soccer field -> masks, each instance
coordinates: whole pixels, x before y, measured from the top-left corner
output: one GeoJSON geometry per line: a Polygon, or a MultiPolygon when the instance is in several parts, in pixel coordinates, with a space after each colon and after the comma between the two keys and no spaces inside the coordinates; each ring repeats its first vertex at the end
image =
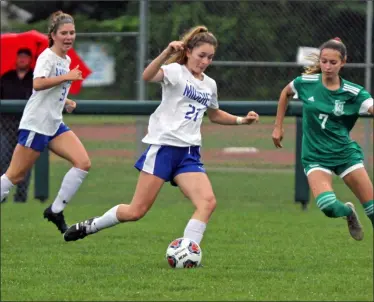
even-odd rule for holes
{"type": "MultiPolygon", "coordinates": [[[[172,270],[164,258],[168,242],[182,235],[185,226],[193,211],[192,205],[177,189],[166,184],[150,212],[140,221],[117,226],[76,242],[64,242],[56,227],[42,218],[42,212],[47,205],[31,199],[27,204],[15,204],[10,200],[1,206],[1,301],[122,301],[189,300],[202,301],[211,300],[231,301],[235,300],[274,301],[306,300],[325,301],[373,301],[373,232],[371,224],[353,195],[338,178],[334,180],[337,197],[344,201],[354,201],[364,227],[365,235],[364,241],[356,242],[349,235],[344,219],[327,219],[317,208],[313,199],[307,211],[302,211],[299,204],[294,203],[294,175],[291,160],[288,164],[268,162],[244,156],[223,162],[224,155],[214,157],[216,140],[212,140],[214,133],[207,139],[207,148],[212,150],[211,157],[207,157],[207,168],[218,202],[218,206],[209,224],[201,245],[203,252],[203,267],[189,270],[172,270]],[[234,169],[239,167],[251,167],[253,162],[257,163],[259,170],[234,169]],[[278,169],[265,169],[270,166],[278,169]],[[229,166],[233,169],[223,169],[229,166]]],[[[70,124],[80,133],[92,159],[92,168],[88,177],[77,194],[65,210],[65,216],[69,224],[101,214],[114,205],[131,200],[138,174],[132,166],[132,158],[123,153],[128,141],[124,133],[112,141],[103,139],[98,143],[92,138],[83,135],[77,124],[70,124]]],[[[50,203],[57,192],[64,175],[69,168],[68,164],[51,156],[51,170],[50,203]]],[[[249,144],[266,150],[267,141],[249,144]]],[[[293,143],[291,139],[286,144],[285,149],[292,153],[293,143]]],[[[232,145],[234,136],[228,136],[223,140],[232,145]]],[[[217,139],[222,138],[223,132],[217,131],[217,139]]],[[[92,136],[100,136],[97,130],[92,136]]]]}

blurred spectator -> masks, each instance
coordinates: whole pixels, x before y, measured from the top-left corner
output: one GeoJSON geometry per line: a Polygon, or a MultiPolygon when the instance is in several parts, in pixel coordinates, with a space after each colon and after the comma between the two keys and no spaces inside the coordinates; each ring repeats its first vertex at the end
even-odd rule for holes
{"type": "MultiPolygon", "coordinates": [[[[31,51],[27,48],[22,48],[17,51],[16,69],[4,73],[0,80],[0,99],[15,99],[28,100],[32,93],[33,87],[33,70],[31,69],[32,57],[31,51]]],[[[17,133],[22,113],[17,114],[1,114],[0,123],[0,175],[2,175],[7,169],[10,163],[12,154],[17,142],[17,133]]],[[[26,202],[31,173],[31,170],[22,182],[17,185],[17,189],[14,198],[14,202],[26,202]]]]}

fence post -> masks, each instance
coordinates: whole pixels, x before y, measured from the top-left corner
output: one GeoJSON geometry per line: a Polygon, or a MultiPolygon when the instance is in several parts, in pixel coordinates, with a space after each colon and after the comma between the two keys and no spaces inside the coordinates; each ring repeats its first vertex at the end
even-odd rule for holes
{"type": "Polygon", "coordinates": [[[49,195],[49,150],[45,149],[41,154],[35,164],[35,172],[34,194],[34,198],[39,200],[43,202],[48,199],[49,195]]]}
{"type": "Polygon", "coordinates": [[[296,154],[295,177],[295,202],[300,202],[305,211],[309,202],[309,185],[301,162],[302,140],[302,117],[296,117],[296,154]]]}
{"type": "MultiPolygon", "coordinates": [[[[372,78],[372,68],[369,66],[372,62],[373,29],[373,1],[367,0],[366,19],[366,48],[365,63],[367,64],[365,68],[365,88],[369,93],[371,92],[372,78]]],[[[368,119],[363,121],[364,125],[364,138],[363,147],[365,155],[364,160],[365,165],[368,169],[370,166],[369,157],[371,137],[372,133],[372,128],[371,121],[368,119]]]]}
{"type": "MultiPolygon", "coordinates": [[[[137,99],[140,103],[146,100],[146,86],[144,81],[142,78],[142,74],[146,64],[147,56],[147,40],[148,18],[148,0],[139,0],[139,33],[137,39],[137,52],[136,56],[137,60],[137,99]]],[[[146,146],[142,143],[142,139],[146,133],[147,126],[147,119],[142,116],[136,118],[136,148],[137,150],[135,158],[139,157],[142,153],[145,147],[146,146]]]]}

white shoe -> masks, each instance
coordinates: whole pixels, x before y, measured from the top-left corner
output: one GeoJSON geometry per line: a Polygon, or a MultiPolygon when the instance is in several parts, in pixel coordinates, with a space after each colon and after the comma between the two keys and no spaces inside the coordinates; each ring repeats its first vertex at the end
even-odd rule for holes
{"type": "Polygon", "coordinates": [[[345,205],[346,205],[352,209],[352,214],[346,217],[349,230],[351,236],[356,240],[360,241],[363,239],[364,235],[363,229],[361,224],[358,218],[358,216],[355,210],[355,206],[350,202],[346,202],[345,205]]]}

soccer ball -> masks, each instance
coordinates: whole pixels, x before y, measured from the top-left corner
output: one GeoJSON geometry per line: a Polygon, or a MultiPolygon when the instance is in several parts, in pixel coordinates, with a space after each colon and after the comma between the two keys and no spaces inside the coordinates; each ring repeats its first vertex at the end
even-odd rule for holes
{"type": "Polygon", "coordinates": [[[179,238],[172,241],[169,245],[166,252],[166,258],[169,265],[173,268],[193,268],[199,266],[201,262],[202,256],[202,252],[200,246],[194,241],[190,239],[186,238],[179,238]]]}

